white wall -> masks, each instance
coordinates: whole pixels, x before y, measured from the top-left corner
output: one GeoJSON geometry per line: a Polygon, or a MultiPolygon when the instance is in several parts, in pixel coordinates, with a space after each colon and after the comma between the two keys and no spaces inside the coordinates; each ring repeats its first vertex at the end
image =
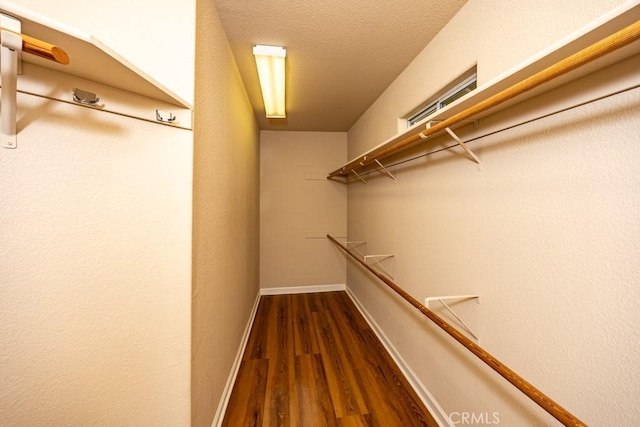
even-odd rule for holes
{"type": "MultiPolygon", "coordinates": [[[[348,186],[348,227],[350,240],[368,240],[368,253],[395,253],[395,280],[415,297],[477,293],[481,295],[480,305],[469,301],[456,307],[479,332],[481,345],[590,425],[633,425],[640,414],[636,403],[640,397],[635,379],[640,371],[637,327],[640,322],[635,306],[640,297],[637,285],[640,273],[636,260],[640,238],[640,182],[633,166],[640,153],[637,143],[640,126],[637,89],[476,141],[471,146],[484,162],[482,172],[458,150],[449,150],[394,168],[398,182],[380,176],[348,186]]],[[[620,2],[495,2],[488,9],[485,2],[471,0],[454,19],[349,131],[349,158],[397,133],[397,119],[477,60],[481,84],[611,9],[620,2]]],[[[347,283],[446,412],[498,413],[501,425],[553,425],[554,420],[366,274],[350,262],[347,283]]],[[[480,128],[461,131],[466,140],[538,114],[560,99],[579,99],[614,81],[638,84],[637,58],[480,122],[480,128]]],[[[442,137],[432,143],[431,148],[452,142],[442,137]]]]}
{"type": "Polygon", "coordinates": [[[0,417],[3,425],[189,425],[192,133],[29,95],[18,96],[19,148],[0,151],[0,191],[2,202],[0,253],[0,417]]]}
{"type": "Polygon", "coordinates": [[[194,125],[195,142],[194,153],[194,201],[192,325],[192,426],[210,426],[219,404],[253,306],[258,294],[259,235],[259,134],[254,115],[214,5],[210,0],[197,1],[197,39],[196,90],[194,125]]]}
{"type": "Polygon", "coordinates": [[[346,279],[346,263],[344,257],[325,237],[328,232],[336,237],[346,236],[346,200],[347,190],[344,184],[326,179],[326,174],[333,166],[346,162],[346,133],[330,132],[297,132],[261,131],[260,151],[260,287],[267,288],[343,284],[346,279]]]}

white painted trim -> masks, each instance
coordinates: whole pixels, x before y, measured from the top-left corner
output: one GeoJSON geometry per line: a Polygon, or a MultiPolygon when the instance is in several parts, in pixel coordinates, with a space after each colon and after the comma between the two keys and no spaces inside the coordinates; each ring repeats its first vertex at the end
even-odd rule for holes
{"type": "Polygon", "coordinates": [[[321,292],[346,291],[346,284],[329,284],[327,285],[300,286],[296,287],[285,287],[263,288],[260,289],[260,295],[281,295],[292,294],[315,293],[321,292]]]}
{"type": "Polygon", "coordinates": [[[350,289],[346,286],[346,292],[372,329],[399,368],[434,418],[439,426],[453,427],[448,416],[425,386],[407,364],[385,334],[382,329],[359,301],[350,289]]]}
{"type": "Polygon", "coordinates": [[[249,319],[242,337],[241,343],[232,367],[231,371],[219,402],[217,410],[212,423],[212,427],[221,427],[224,417],[239,370],[242,360],[256,315],[261,295],[261,291],[258,291],[255,302],[250,315],[249,319]]]}
{"type": "Polygon", "coordinates": [[[220,427],[222,423],[238,373],[256,315],[261,295],[278,295],[340,291],[345,291],[372,329],[419,397],[433,416],[440,427],[454,427],[449,420],[447,415],[424,385],[402,358],[378,324],[370,315],[348,287],[344,284],[335,284],[331,285],[325,285],[290,287],[268,288],[261,288],[258,293],[237,354],[212,423],[212,427],[220,427]]]}

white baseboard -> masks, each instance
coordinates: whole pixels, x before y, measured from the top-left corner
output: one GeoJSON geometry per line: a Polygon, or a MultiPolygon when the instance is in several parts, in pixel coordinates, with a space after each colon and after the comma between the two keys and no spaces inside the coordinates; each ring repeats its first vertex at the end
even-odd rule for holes
{"type": "Polygon", "coordinates": [[[404,375],[434,418],[440,426],[453,427],[444,411],[437,402],[433,396],[404,361],[398,352],[379,326],[366,310],[347,286],[343,284],[336,284],[332,285],[305,286],[297,287],[263,288],[259,291],[243,335],[242,340],[212,423],[212,427],[220,427],[222,423],[238,373],[257,311],[261,295],[278,295],[323,292],[346,291],[349,296],[404,375]]]}
{"type": "Polygon", "coordinates": [[[346,291],[346,284],[329,284],[327,285],[318,285],[308,286],[288,287],[262,288],[260,290],[260,295],[279,295],[290,294],[313,293],[321,292],[346,291]]]}
{"type": "Polygon", "coordinates": [[[346,291],[349,296],[386,349],[419,397],[437,422],[439,426],[453,427],[447,415],[443,409],[437,402],[433,396],[406,363],[377,323],[370,315],[347,286],[346,291]]]}
{"type": "Polygon", "coordinates": [[[235,359],[216,412],[212,423],[212,427],[221,427],[224,417],[239,370],[256,314],[261,295],[276,295],[323,292],[340,291],[346,290],[346,284],[335,284],[333,285],[325,285],[292,287],[268,288],[260,289],[258,293],[243,335],[239,349],[235,359]]]}
{"type": "Polygon", "coordinates": [[[261,292],[259,291],[243,334],[238,352],[235,359],[229,376],[226,383],[215,415],[212,423],[212,427],[221,427],[224,417],[231,395],[239,370],[249,337],[255,318],[261,295],[261,292]]]}

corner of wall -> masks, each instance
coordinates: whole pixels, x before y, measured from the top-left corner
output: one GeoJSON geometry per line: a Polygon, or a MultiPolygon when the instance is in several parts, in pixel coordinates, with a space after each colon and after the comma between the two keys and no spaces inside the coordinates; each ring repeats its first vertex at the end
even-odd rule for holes
{"type": "Polygon", "coordinates": [[[225,385],[234,366],[234,358],[241,342],[246,323],[259,290],[259,133],[255,118],[213,1],[198,0],[196,8],[196,89],[194,119],[193,280],[192,303],[192,425],[209,425],[214,418],[218,407],[224,404],[225,385]]]}

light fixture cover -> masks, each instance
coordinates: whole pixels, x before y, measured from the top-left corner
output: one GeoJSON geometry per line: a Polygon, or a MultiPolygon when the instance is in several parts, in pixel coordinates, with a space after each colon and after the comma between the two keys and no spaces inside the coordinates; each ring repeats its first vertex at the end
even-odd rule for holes
{"type": "Polygon", "coordinates": [[[253,49],[253,53],[255,57],[261,88],[267,118],[286,118],[285,103],[285,63],[286,51],[283,47],[275,46],[256,45],[253,49]]]}

